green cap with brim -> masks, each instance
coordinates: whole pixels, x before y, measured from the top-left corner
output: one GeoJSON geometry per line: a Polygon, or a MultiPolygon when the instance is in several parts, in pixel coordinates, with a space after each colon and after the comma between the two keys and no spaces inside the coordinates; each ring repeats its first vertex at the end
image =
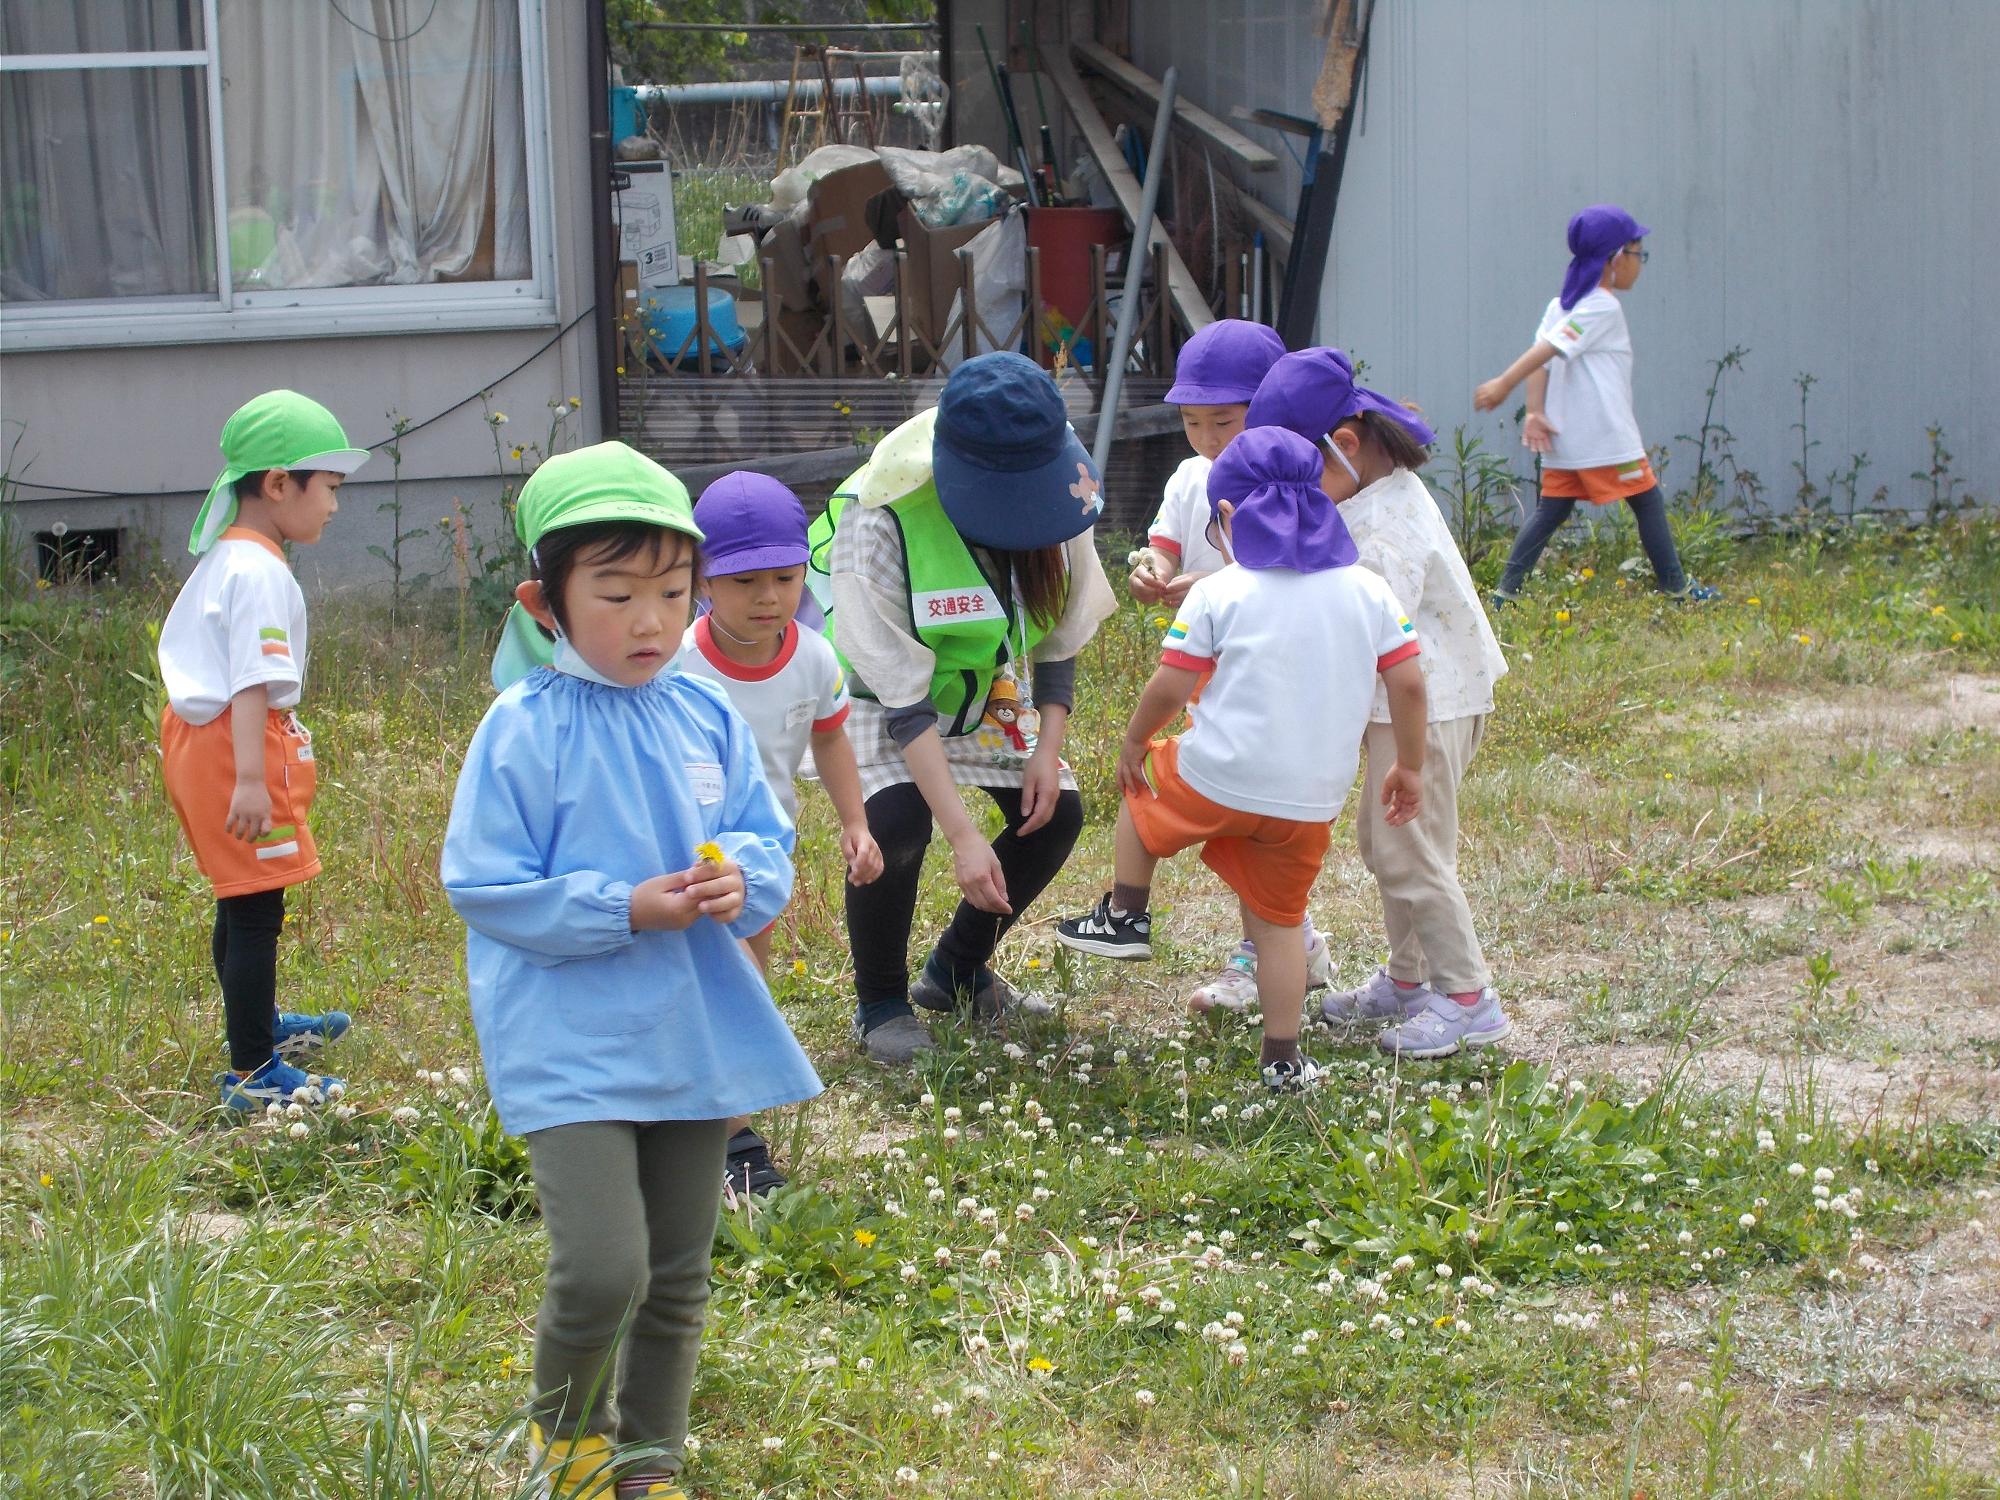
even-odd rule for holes
{"type": "Polygon", "coordinates": [[[276,390],[257,396],[236,411],[225,424],[219,442],[226,465],[210,489],[190,532],[189,551],[198,556],[206,552],[236,518],[238,506],[235,485],[247,475],[276,469],[300,472],[325,470],[348,476],[369,459],[369,451],[352,447],[339,422],[325,406],[292,390],[276,390]]]}
{"type": "MultiPolygon", "coordinates": [[[[516,504],[515,521],[518,537],[531,554],[545,534],[562,528],[607,521],[636,522],[678,531],[698,544],[705,539],[694,519],[692,503],[685,485],[661,464],[615,439],[549,458],[527,480],[516,504]]],[[[508,612],[490,672],[497,692],[554,660],[554,645],[518,601],[508,612]]]]}

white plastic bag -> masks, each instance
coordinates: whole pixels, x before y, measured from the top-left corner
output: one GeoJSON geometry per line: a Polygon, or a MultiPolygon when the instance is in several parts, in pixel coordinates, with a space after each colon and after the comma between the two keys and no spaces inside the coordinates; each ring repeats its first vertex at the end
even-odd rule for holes
{"type": "MultiPolygon", "coordinates": [[[[971,254],[979,328],[975,330],[975,354],[1019,347],[1020,333],[1016,326],[1025,306],[1027,285],[1025,220],[1021,213],[1009,212],[973,237],[963,249],[971,254]],[[1002,344],[1011,329],[1014,337],[1002,344]]],[[[962,335],[947,339],[938,362],[948,370],[965,356],[962,335]]],[[[955,292],[946,326],[953,327],[962,310],[963,290],[955,292]]]]}
{"type": "Polygon", "coordinates": [[[834,172],[875,158],[876,152],[868,148],[844,144],[832,144],[816,149],[797,164],[774,176],[771,185],[771,205],[782,212],[788,212],[804,203],[813,183],[834,172]]]}

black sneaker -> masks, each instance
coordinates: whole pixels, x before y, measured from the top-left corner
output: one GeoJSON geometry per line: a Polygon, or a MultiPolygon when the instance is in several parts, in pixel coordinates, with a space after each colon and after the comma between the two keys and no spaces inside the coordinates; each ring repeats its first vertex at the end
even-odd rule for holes
{"type": "Polygon", "coordinates": [[[761,1196],[787,1185],[787,1180],[772,1163],[766,1141],[752,1129],[746,1127],[730,1137],[727,1151],[725,1177],[730,1188],[740,1196],[761,1196]]]}
{"type": "Polygon", "coordinates": [[[1090,913],[1059,922],[1055,931],[1058,941],[1072,950],[1118,959],[1142,960],[1151,958],[1150,919],[1148,913],[1113,914],[1111,896],[1107,893],[1090,913]]]}

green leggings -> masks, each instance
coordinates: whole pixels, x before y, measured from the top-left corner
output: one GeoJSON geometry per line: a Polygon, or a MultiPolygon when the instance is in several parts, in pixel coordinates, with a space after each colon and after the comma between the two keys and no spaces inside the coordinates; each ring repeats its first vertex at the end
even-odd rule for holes
{"type": "Polygon", "coordinates": [[[533,1413],[545,1432],[565,1438],[592,1432],[659,1449],[671,1467],[679,1467],[704,1321],[725,1156],[726,1121],[588,1122],[545,1129],[528,1135],[532,1171],[550,1241],[549,1268],[536,1326],[533,1413]]]}

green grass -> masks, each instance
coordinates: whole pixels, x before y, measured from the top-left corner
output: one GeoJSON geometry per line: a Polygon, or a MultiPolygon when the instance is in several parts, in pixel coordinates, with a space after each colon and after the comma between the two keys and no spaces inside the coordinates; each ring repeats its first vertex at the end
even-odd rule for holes
{"type": "MultiPolygon", "coordinates": [[[[1144,610],[1124,609],[1087,653],[1072,755],[1094,820],[1072,864],[1000,958],[1011,978],[1060,997],[1058,1015],[991,1038],[956,1031],[917,1077],[869,1070],[850,1051],[835,829],[818,794],[806,798],[799,896],[780,929],[775,990],[830,1088],[769,1126],[800,1187],[723,1225],[690,1469],[702,1495],[1252,1496],[1457,1495],[1860,1497],[1993,1495],[2000,1371],[1978,1342],[1988,1299],[1934,1331],[1921,1359],[1809,1358],[1801,1319],[1861,1318],[1926,1265],[1990,1208],[2000,1136],[1975,1087],[1991,1068],[2000,907],[1985,854],[2000,835],[2000,758],[1988,696],[2000,683],[2000,528],[1969,523],[1710,550],[1699,565],[1730,602],[1698,611],[1658,602],[1619,568],[1632,544],[1613,527],[1549,557],[1531,601],[1500,619],[1514,668],[1464,797],[1463,874],[1522,1033],[1509,1055],[1395,1070],[1357,1039],[1309,1038],[1332,1075],[1316,1096],[1272,1102],[1254,1085],[1250,1028],[1186,1020],[1178,996],[1231,939],[1227,902],[1191,860],[1161,883],[1161,961],[1142,969],[1061,959],[1039,922],[1093,896],[1108,871],[1112,744],[1159,634],[1144,610]],[[1960,974],[1969,1007],[1957,1032],[1911,1021],[1905,996],[1937,993],[1940,972],[1960,974]]],[[[463,998],[461,934],[433,874],[459,754],[486,702],[483,642],[460,644],[450,600],[400,625],[352,600],[318,610],[306,715],[324,752],[316,825],[328,873],[295,894],[279,975],[287,1005],[349,1008],[360,1023],[337,1060],[354,1085],[347,1117],[232,1127],[209,1106],[220,1054],[205,897],[157,785],[151,636],[170,594],[151,583],[112,593],[45,591],[0,611],[0,1492],[56,1496],[508,1496],[531,1482],[518,1420],[543,1251],[520,1147],[492,1124],[463,998]]],[[[1380,947],[1374,896],[1343,834],[1314,906],[1353,980],[1380,947]]],[[[919,933],[942,924],[955,894],[942,868],[926,884],[919,933]]]]}

